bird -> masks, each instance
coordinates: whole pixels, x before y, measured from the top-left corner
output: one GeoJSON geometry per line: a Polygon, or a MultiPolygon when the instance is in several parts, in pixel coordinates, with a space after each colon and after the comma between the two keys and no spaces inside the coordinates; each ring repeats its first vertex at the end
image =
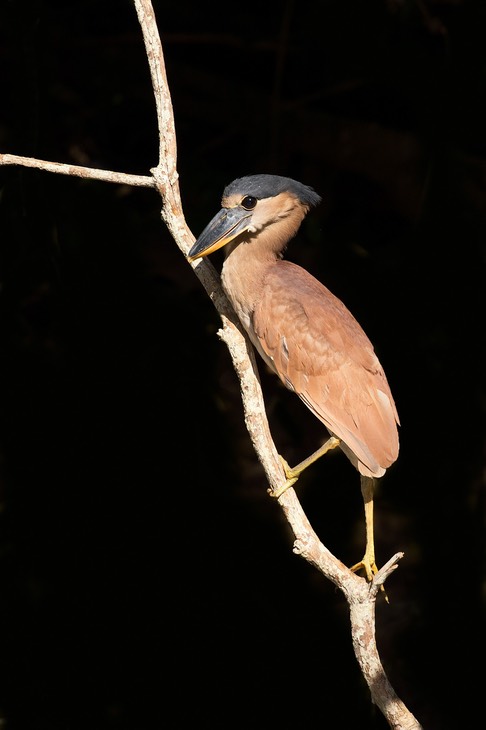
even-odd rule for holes
{"type": "Polygon", "coordinates": [[[399,417],[387,378],[369,338],[344,303],[306,269],[284,258],[288,244],[296,235],[307,213],[321,202],[321,196],[311,187],[288,177],[269,174],[256,174],[237,178],[224,188],[220,209],[194,242],[186,257],[193,262],[225,246],[225,256],[221,271],[221,284],[251,342],[267,366],[275,373],[286,388],[294,392],[325,427],[329,437],[321,447],[292,469],[281,455],[286,483],[272,494],[278,498],[295,483],[304,470],[331,449],[340,448],[359,473],[365,515],[366,543],[363,558],[350,568],[353,572],[363,571],[369,583],[378,571],[375,557],[373,515],[374,494],[377,482],[397,459],[399,450],[399,417]]]}

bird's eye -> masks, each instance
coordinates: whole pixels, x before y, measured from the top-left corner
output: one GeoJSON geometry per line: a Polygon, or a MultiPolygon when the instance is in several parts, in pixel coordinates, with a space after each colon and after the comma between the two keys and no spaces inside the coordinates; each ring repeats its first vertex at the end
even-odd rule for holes
{"type": "Polygon", "coordinates": [[[247,210],[251,210],[255,208],[257,204],[257,198],[252,196],[246,196],[242,199],[241,204],[241,206],[247,210]]]}

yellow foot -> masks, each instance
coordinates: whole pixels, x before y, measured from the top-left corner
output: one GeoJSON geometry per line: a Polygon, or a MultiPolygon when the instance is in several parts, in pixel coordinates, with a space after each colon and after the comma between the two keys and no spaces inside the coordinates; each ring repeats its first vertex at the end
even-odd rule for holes
{"type": "Polygon", "coordinates": [[[371,560],[365,555],[362,560],[351,567],[350,570],[353,572],[357,572],[361,570],[364,570],[367,579],[369,583],[373,580],[373,576],[378,572],[378,569],[374,560],[374,559],[371,560]]]}
{"type": "Polygon", "coordinates": [[[282,463],[287,480],[283,486],[276,490],[268,490],[268,492],[271,496],[275,498],[279,498],[280,496],[297,482],[299,474],[295,473],[284,458],[280,454],[279,456],[282,463]]]}
{"type": "MultiPolygon", "coordinates": [[[[378,574],[378,569],[376,564],[374,558],[370,558],[365,554],[362,560],[351,567],[350,570],[353,572],[357,572],[361,570],[364,570],[366,578],[370,584],[373,579],[374,575],[378,574]]],[[[385,599],[388,604],[389,602],[388,597],[386,593],[385,589],[383,585],[381,585],[381,590],[384,594],[385,599]]]]}
{"type": "Polygon", "coordinates": [[[284,458],[279,454],[287,480],[285,484],[279,489],[274,491],[268,490],[269,494],[274,497],[278,498],[289,488],[293,486],[303,471],[328,451],[339,445],[340,441],[338,438],[332,436],[316,451],[293,468],[290,467],[284,458]]]}

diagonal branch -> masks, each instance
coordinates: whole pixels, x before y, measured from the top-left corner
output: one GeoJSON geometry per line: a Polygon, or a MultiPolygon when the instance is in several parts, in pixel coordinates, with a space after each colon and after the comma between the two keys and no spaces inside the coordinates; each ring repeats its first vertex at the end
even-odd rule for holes
{"type": "MultiPolygon", "coordinates": [[[[397,696],[387,678],[380,660],[375,638],[375,601],[379,587],[396,566],[402,554],[397,554],[378,575],[371,587],[334,557],[318,539],[293,490],[289,489],[278,499],[295,536],[294,551],[313,564],[342,590],[349,604],[354,648],[361,669],[370,689],[373,701],[378,705],[392,728],[399,730],[418,730],[421,726],[397,696]]],[[[272,491],[282,485],[285,479],[276,449],[271,438],[253,351],[222,291],[211,264],[204,260],[193,264],[196,274],[201,280],[222,318],[223,327],[219,334],[228,347],[240,384],[246,425],[256,452],[265,472],[272,491]],[[208,288],[206,279],[207,275],[211,280],[208,288]]],[[[171,100],[165,69],[164,58],[153,9],[150,0],[134,0],[135,5],[144,37],[156,101],[159,131],[161,139],[159,164],[152,172],[158,183],[164,206],[162,216],[179,247],[186,254],[193,241],[185,222],[180,201],[176,169],[176,141],[171,100]]]]}
{"type": "MultiPolygon", "coordinates": [[[[373,702],[380,708],[390,727],[396,730],[420,730],[420,724],[397,696],[386,675],[380,660],[375,637],[375,604],[377,593],[387,577],[395,569],[402,554],[398,553],[381,569],[371,585],[344,566],[321,542],[312,527],[293,489],[287,489],[278,500],[295,537],[294,552],[309,562],[342,591],[349,605],[353,647],[362,673],[369,687],[373,702]]],[[[0,165],[22,165],[52,172],[132,185],[157,188],[162,198],[162,217],[177,246],[186,255],[194,240],[183,214],[177,169],[177,146],[172,105],[165,67],[164,57],[151,0],[133,0],[143,35],[155,98],[159,136],[159,160],[150,177],[132,175],[68,165],[0,153],[0,165]]],[[[240,383],[246,425],[256,453],[264,469],[270,489],[274,491],[285,483],[286,477],[270,433],[253,349],[242,330],[235,314],[221,288],[218,275],[211,263],[205,259],[191,264],[222,319],[222,328],[219,333],[228,348],[240,383]]]]}

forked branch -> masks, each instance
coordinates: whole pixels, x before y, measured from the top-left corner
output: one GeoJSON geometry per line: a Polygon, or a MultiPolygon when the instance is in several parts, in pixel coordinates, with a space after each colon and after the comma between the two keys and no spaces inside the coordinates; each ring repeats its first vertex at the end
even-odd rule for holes
{"type": "MultiPolygon", "coordinates": [[[[363,675],[370,689],[372,700],[380,709],[392,729],[397,730],[420,730],[421,725],[394,692],[381,663],[375,640],[375,602],[377,593],[390,573],[395,569],[402,554],[398,553],[379,571],[371,585],[351,571],[322,544],[312,527],[293,489],[287,489],[278,500],[295,536],[294,551],[313,565],[342,591],[349,605],[353,647],[363,675]]],[[[162,217],[175,242],[185,255],[195,240],[184,219],[178,181],[176,136],[172,106],[162,47],[151,0],[133,0],[143,35],[155,98],[159,136],[159,162],[151,171],[151,176],[140,176],[44,161],[7,154],[0,154],[0,165],[21,165],[58,173],[124,184],[157,188],[162,198],[162,217]]],[[[207,259],[191,264],[222,318],[221,338],[227,346],[240,382],[246,425],[256,453],[264,469],[270,490],[277,490],[285,483],[286,477],[270,433],[253,350],[242,330],[234,313],[220,286],[219,277],[211,263],[207,259]]]]}

